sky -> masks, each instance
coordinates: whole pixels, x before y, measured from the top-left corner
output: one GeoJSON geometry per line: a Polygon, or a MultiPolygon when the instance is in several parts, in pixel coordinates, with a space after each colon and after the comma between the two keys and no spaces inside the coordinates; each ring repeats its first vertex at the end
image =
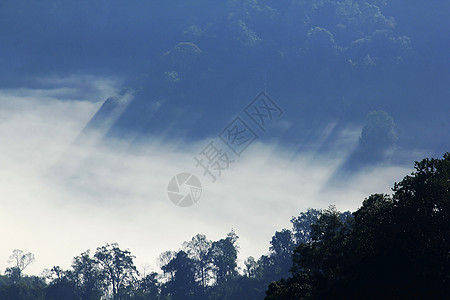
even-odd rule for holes
{"type": "Polygon", "coordinates": [[[342,133],[341,144],[333,153],[319,154],[314,152],[330,130],[325,130],[317,145],[311,146],[309,151],[300,153],[282,145],[255,142],[213,183],[195,164],[193,157],[215,137],[183,145],[158,141],[143,144],[131,152],[120,140],[104,142],[94,135],[87,143],[73,143],[103,102],[91,100],[114,95],[117,82],[110,78],[81,78],[47,79],[57,81],[60,87],[52,89],[0,89],[1,181],[0,197],[3,208],[0,212],[2,244],[0,251],[0,269],[4,270],[12,250],[16,248],[36,254],[36,262],[25,271],[29,274],[40,274],[44,269],[57,265],[68,268],[73,257],[88,249],[94,250],[105,243],[118,242],[122,248],[129,248],[136,257],[136,266],[149,265],[151,269],[157,270],[157,258],[164,250],[178,250],[183,242],[200,232],[213,240],[223,238],[233,228],[239,236],[240,262],[250,255],[256,257],[268,252],[269,242],[275,231],[290,227],[289,218],[308,208],[326,208],[333,203],[341,211],[358,209],[363,199],[372,193],[389,193],[394,181],[399,181],[411,168],[386,165],[371,168],[340,187],[326,187],[327,180],[351,152],[357,143],[360,132],[357,128],[350,128],[342,133]],[[182,172],[192,172],[202,181],[203,193],[198,203],[188,208],[181,208],[170,202],[167,192],[167,185],[172,176],[182,172]],[[81,91],[73,87],[76,81],[82,86],[88,83],[90,92],[79,99],[81,91]]]}

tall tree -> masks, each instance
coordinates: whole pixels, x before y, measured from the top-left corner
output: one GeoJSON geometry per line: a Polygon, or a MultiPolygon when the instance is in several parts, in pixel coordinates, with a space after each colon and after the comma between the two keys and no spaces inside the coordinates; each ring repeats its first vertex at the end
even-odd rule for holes
{"type": "Polygon", "coordinates": [[[116,242],[111,244],[107,244],[101,247],[98,247],[94,256],[104,276],[107,286],[111,288],[113,297],[113,299],[121,299],[121,294],[123,289],[134,281],[137,274],[137,270],[133,261],[134,257],[129,250],[121,250],[116,242]]]}
{"type": "Polygon", "coordinates": [[[196,299],[196,293],[198,290],[197,284],[195,280],[195,263],[192,259],[188,257],[187,253],[181,250],[176,255],[168,264],[162,267],[163,271],[166,272],[173,273],[173,279],[167,282],[165,287],[164,294],[175,299],[196,299]]]}
{"type": "Polygon", "coordinates": [[[270,251],[270,258],[272,261],[272,268],[269,269],[271,274],[267,274],[271,280],[279,280],[280,278],[289,276],[289,271],[292,264],[292,255],[295,244],[293,239],[293,235],[291,231],[287,229],[283,229],[283,230],[275,232],[275,234],[270,242],[271,245],[269,249],[270,251]]]}
{"type": "Polygon", "coordinates": [[[76,292],[77,296],[83,299],[98,299],[105,294],[106,294],[103,289],[103,285],[104,277],[95,259],[91,257],[89,249],[78,256],[74,257],[72,265],[72,269],[67,276],[72,279],[75,285],[76,292]]]}
{"type": "MultiPolygon", "coordinates": [[[[450,153],[446,152],[442,159],[424,159],[419,162],[415,162],[415,170],[410,176],[406,176],[403,180],[395,184],[393,190],[394,213],[393,221],[395,236],[395,246],[403,251],[409,262],[414,262],[412,270],[408,275],[411,282],[415,283],[416,290],[420,290],[419,286],[433,287],[437,290],[445,290],[450,292],[450,183],[450,153]]],[[[421,293],[426,294],[426,290],[422,290],[421,293]]]]}
{"type": "Polygon", "coordinates": [[[209,282],[210,276],[210,272],[209,274],[210,267],[208,263],[208,253],[212,243],[211,241],[207,240],[206,235],[198,234],[193,237],[191,241],[185,243],[185,248],[190,258],[194,260],[196,268],[196,280],[199,281],[201,287],[204,292],[209,282]]]}
{"type": "Polygon", "coordinates": [[[296,217],[292,217],[291,221],[293,228],[293,234],[295,239],[295,243],[298,245],[304,243],[310,242],[311,238],[311,225],[316,222],[321,212],[321,210],[309,208],[306,212],[302,212],[296,217]]]}
{"type": "Polygon", "coordinates": [[[145,276],[138,281],[138,284],[136,294],[134,298],[139,299],[158,299],[160,292],[160,285],[158,281],[158,274],[155,272],[151,272],[151,273],[145,276]]]}
{"type": "Polygon", "coordinates": [[[10,256],[8,261],[9,263],[13,263],[15,265],[8,271],[12,274],[19,280],[21,279],[23,271],[31,264],[35,261],[35,257],[33,253],[27,252],[29,253],[24,253],[23,250],[18,249],[14,249],[11,256],[10,256]]]}
{"type": "Polygon", "coordinates": [[[208,254],[209,260],[211,264],[211,268],[215,276],[215,284],[218,285],[225,283],[228,279],[237,275],[237,255],[238,251],[237,246],[237,242],[238,236],[232,230],[226,238],[218,241],[213,242],[210,249],[208,254]]]}
{"type": "Polygon", "coordinates": [[[166,251],[162,252],[158,258],[158,262],[159,266],[163,272],[163,278],[165,281],[169,281],[174,279],[174,271],[170,270],[166,267],[169,263],[172,260],[176,257],[177,253],[177,252],[168,250],[170,251],[166,251]]]}
{"type": "Polygon", "coordinates": [[[79,298],[76,292],[75,283],[71,277],[71,272],[63,270],[58,266],[54,266],[49,272],[49,276],[46,278],[51,280],[47,287],[45,289],[45,300],[57,300],[61,299],[74,300],[79,298]]]}

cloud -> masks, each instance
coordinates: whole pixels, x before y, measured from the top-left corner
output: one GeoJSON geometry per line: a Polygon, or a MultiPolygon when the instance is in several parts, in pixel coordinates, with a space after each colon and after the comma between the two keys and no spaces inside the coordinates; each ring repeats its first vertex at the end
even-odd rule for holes
{"type": "MultiPolygon", "coordinates": [[[[130,249],[137,258],[138,267],[146,263],[156,270],[156,257],[165,250],[175,250],[197,233],[202,233],[212,240],[223,238],[233,227],[239,236],[241,262],[249,255],[256,257],[268,251],[269,242],[275,231],[290,226],[289,219],[309,207],[322,208],[335,203],[340,210],[357,209],[365,197],[374,192],[389,192],[393,182],[401,179],[411,169],[395,166],[384,166],[365,171],[347,182],[346,186],[329,188],[323,185],[352,151],[354,131],[341,132],[343,142],[339,144],[340,151],[319,154],[311,150],[298,153],[279,144],[271,145],[257,141],[248,148],[214,184],[195,165],[193,158],[210,140],[187,144],[162,142],[156,136],[152,142],[136,145],[130,150],[129,145],[117,140],[99,141],[93,144],[72,143],[102,104],[90,99],[98,96],[97,90],[114,91],[109,81],[98,78],[93,88],[80,99],[76,84],[68,84],[73,89],[74,100],[68,100],[71,90],[67,90],[64,100],[59,99],[53,88],[46,90],[0,90],[0,168],[1,233],[3,246],[0,252],[0,270],[5,270],[10,252],[16,248],[36,254],[36,263],[25,272],[29,274],[39,274],[43,269],[58,265],[68,268],[73,257],[88,249],[93,249],[107,242],[119,242],[121,247],[130,249]],[[167,184],[173,175],[188,171],[199,177],[203,185],[203,194],[198,203],[188,208],[180,208],[171,203],[167,196],[167,184]]],[[[323,139],[327,137],[334,124],[324,126],[323,139]]],[[[60,89],[68,82],[63,80],[60,89]]]]}

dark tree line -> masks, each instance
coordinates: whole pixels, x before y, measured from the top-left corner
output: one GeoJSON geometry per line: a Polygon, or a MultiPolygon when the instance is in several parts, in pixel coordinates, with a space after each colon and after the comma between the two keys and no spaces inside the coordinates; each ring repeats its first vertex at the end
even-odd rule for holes
{"type": "Polygon", "coordinates": [[[9,260],[13,265],[0,278],[0,299],[155,299],[281,299],[378,299],[443,298],[450,294],[450,153],[446,153],[442,159],[425,159],[415,164],[416,171],[394,185],[393,195],[375,194],[368,197],[357,211],[341,213],[332,206],[325,210],[310,209],[291,219],[292,229],[284,229],[275,233],[270,243],[269,253],[257,259],[248,256],[242,269],[237,265],[238,237],[233,230],[224,238],[217,241],[209,241],[205,235],[198,234],[189,241],[184,243],[179,251],[166,251],[159,256],[161,273],[140,274],[134,264],[134,257],[129,250],[123,250],[115,243],[98,247],[94,254],[88,250],[75,257],[70,269],[64,270],[57,266],[45,272],[43,276],[23,276],[24,269],[34,261],[34,255],[15,249],[9,260]]]}
{"type": "Polygon", "coordinates": [[[434,299],[447,298],[450,293],[450,153],[446,153],[442,159],[425,159],[415,164],[416,171],[394,185],[392,196],[380,194],[372,195],[363,202],[362,207],[353,213],[354,218],[342,219],[340,214],[334,209],[325,210],[312,227],[311,240],[296,247],[293,254],[293,264],[290,277],[271,283],[267,292],[267,299],[301,299],[305,298],[362,299],[411,299],[415,298],[434,299]]]}

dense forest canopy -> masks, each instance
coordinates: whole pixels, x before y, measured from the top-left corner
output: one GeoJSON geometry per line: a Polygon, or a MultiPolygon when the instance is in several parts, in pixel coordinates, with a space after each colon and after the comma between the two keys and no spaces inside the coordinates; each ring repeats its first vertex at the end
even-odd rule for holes
{"type": "MultiPolygon", "coordinates": [[[[2,86],[10,87],[27,84],[36,88],[55,87],[59,82],[34,78],[63,77],[75,74],[97,74],[121,78],[122,84],[135,92],[134,100],[108,131],[107,137],[142,140],[165,129],[166,124],[177,120],[177,124],[166,134],[172,138],[199,139],[215,133],[246,99],[251,99],[259,90],[266,90],[277,99],[283,99],[287,111],[298,121],[287,130],[274,133],[286,143],[305,144],[304,136],[323,122],[339,119],[338,131],[350,124],[361,124],[369,111],[382,109],[395,118],[398,130],[403,133],[397,144],[402,149],[427,146],[431,131],[448,138],[446,112],[434,108],[447,106],[448,74],[449,63],[446,49],[449,44],[450,28],[445,22],[450,5],[448,1],[430,1],[334,0],[283,1],[265,0],[204,0],[134,1],[113,0],[109,1],[3,1],[0,13],[0,32],[3,41],[0,77],[2,86]],[[204,123],[212,123],[205,129],[204,123]]],[[[91,122],[91,127],[97,127],[117,104],[112,98],[91,122]]],[[[436,155],[447,151],[449,138],[434,141],[431,154],[436,155]]],[[[403,161],[400,156],[393,161],[403,161]]]]}

